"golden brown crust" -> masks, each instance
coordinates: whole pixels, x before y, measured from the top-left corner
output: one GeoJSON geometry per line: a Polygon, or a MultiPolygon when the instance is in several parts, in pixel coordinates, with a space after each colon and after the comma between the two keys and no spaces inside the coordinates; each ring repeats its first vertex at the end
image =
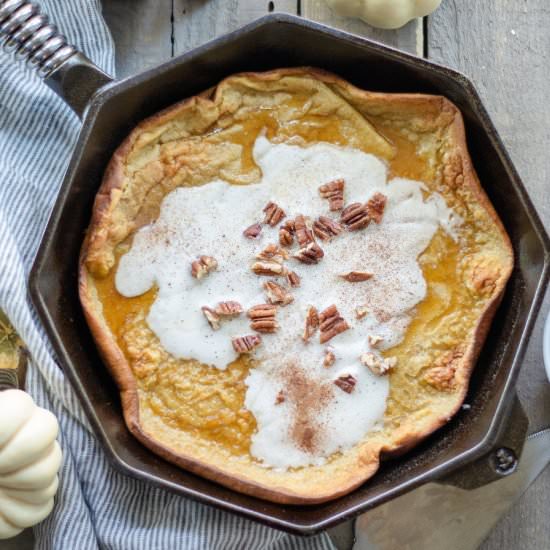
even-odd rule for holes
{"type": "MultiPolygon", "coordinates": [[[[90,227],[82,248],[79,270],[79,292],[85,315],[98,347],[120,390],[125,421],[132,434],[155,453],[182,467],[241,492],[276,502],[288,504],[312,504],[326,501],[350,492],[377,471],[380,455],[396,456],[405,452],[449,420],[461,406],[467,391],[469,378],[512,269],[513,255],[509,239],[497,215],[480,185],[468,155],[462,116],[456,107],[445,98],[418,94],[388,94],[367,92],[356,88],[334,75],[315,69],[298,68],[237,75],[199,96],[181,102],[140,123],[116,151],[109,164],[95,202],[90,227]],[[114,245],[120,242],[136,228],[135,220],[126,221],[119,227],[112,220],[122,199],[125,182],[125,165],[134,148],[149,133],[162,132],[158,129],[178,117],[192,116],[196,110],[214,110],[216,118],[222,116],[224,107],[218,103],[223,85],[245,79],[259,83],[277,81],[286,76],[309,77],[328,86],[347,101],[365,117],[398,117],[414,119],[419,131],[429,132],[442,127],[447,128],[447,138],[452,145],[443,161],[444,167],[443,176],[444,184],[472,194],[473,199],[494,224],[503,243],[503,258],[499,258],[501,269],[495,274],[480,264],[477,273],[472,273],[472,286],[482,288],[489,286],[490,296],[468,343],[448,361],[435,366],[426,380],[443,390],[450,390],[445,410],[419,425],[416,430],[397,430],[391,442],[374,437],[357,445],[342,462],[335,461],[325,476],[320,468],[312,469],[312,480],[306,476],[274,479],[248,474],[246,470],[222,468],[163,444],[144,430],[140,422],[138,387],[132,369],[103,318],[102,306],[93,283],[93,276],[105,276],[114,264],[114,245]]],[[[391,155],[391,145],[379,143],[381,154],[391,155]]],[[[163,175],[160,171],[152,177],[160,181],[163,175]]],[[[198,136],[205,128],[195,128],[198,136]]]]}

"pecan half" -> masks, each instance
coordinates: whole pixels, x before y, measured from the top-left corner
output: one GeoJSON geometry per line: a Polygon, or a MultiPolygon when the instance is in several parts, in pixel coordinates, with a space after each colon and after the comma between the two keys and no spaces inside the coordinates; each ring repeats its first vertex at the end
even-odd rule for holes
{"type": "Polygon", "coordinates": [[[303,247],[310,243],[314,242],[314,236],[309,224],[309,220],[302,215],[298,215],[294,221],[295,232],[298,243],[301,247],[303,247]]]}
{"type": "Polygon", "coordinates": [[[357,381],[352,375],[343,375],[333,381],[335,382],[333,383],[345,392],[349,394],[353,391],[356,385],[357,381]]]}
{"type": "Polygon", "coordinates": [[[311,265],[312,264],[316,264],[324,257],[324,253],[317,243],[312,242],[307,245],[299,250],[292,257],[296,259],[303,263],[311,265]]]}
{"type": "Polygon", "coordinates": [[[372,278],[373,274],[368,272],[358,271],[351,271],[340,275],[341,278],[349,282],[361,282],[366,281],[372,278]]]}
{"type": "Polygon", "coordinates": [[[267,261],[259,261],[254,263],[251,267],[252,271],[257,275],[270,276],[285,276],[288,272],[285,266],[278,262],[273,260],[267,261]]]}
{"type": "Polygon", "coordinates": [[[335,355],[332,349],[330,347],[325,350],[325,354],[323,362],[323,366],[326,368],[330,367],[335,363],[336,359],[335,355]]]}
{"type": "Polygon", "coordinates": [[[341,214],[340,221],[346,226],[349,231],[354,231],[362,229],[368,226],[370,222],[370,218],[366,204],[356,203],[352,203],[343,210],[341,214]]]}
{"type": "Polygon", "coordinates": [[[279,229],[279,243],[283,246],[290,246],[293,244],[294,240],[295,229],[294,220],[287,220],[279,229]]]}
{"type": "Polygon", "coordinates": [[[342,209],[344,205],[344,191],[345,183],[344,179],[337,179],[319,187],[319,193],[321,197],[329,200],[329,207],[330,211],[337,211],[342,209]]]}
{"type": "Polygon", "coordinates": [[[251,321],[251,328],[257,332],[272,333],[278,329],[278,324],[275,318],[277,310],[277,306],[270,304],[261,304],[252,307],[248,310],[247,314],[251,321]]]}
{"type": "Polygon", "coordinates": [[[213,310],[207,306],[203,306],[201,309],[208,322],[213,330],[218,330],[220,327],[220,318],[218,314],[213,310]]]}
{"type": "Polygon", "coordinates": [[[380,376],[387,374],[390,370],[394,368],[397,363],[396,357],[384,358],[378,356],[373,353],[365,353],[360,356],[360,360],[363,365],[369,368],[373,374],[380,376]]]}
{"type": "Polygon", "coordinates": [[[313,224],[312,228],[315,236],[320,239],[324,241],[329,240],[338,235],[344,230],[341,224],[325,216],[320,216],[313,224]]]}
{"type": "Polygon", "coordinates": [[[294,301],[294,297],[284,288],[277,283],[273,281],[268,281],[263,284],[263,288],[265,289],[267,297],[267,301],[271,304],[288,305],[294,301]]]}
{"type": "Polygon", "coordinates": [[[230,317],[238,316],[242,313],[243,309],[240,303],[235,301],[225,301],[217,304],[215,309],[215,313],[219,316],[230,317]]]}
{"type": "Polygon", "coordinates": [[[271,260],[276,262],[282,264],[284,260],[288,259],[289,256],[287,251],[276,244],[269,244],[266,248],[256,255],[256,258],[260,260],[271,261],[271,260]]]}
{"type": "Polygon", "coordinates": [[[378,224],[381,222],[384,212],[387,200],[387,197],[381,193],[377,192],[368,200],[367,205],[367,211],[369,216],[371,220],[378,224]]]}
{"type": "Polygon", "coordinates": [[[301,280],[297,273],[296,273],[292,271],[287,274],[287,280],[290,286],[296,288],[294,287],[299,287],[300,285],[301,280]]]}
{"type": "Polygon", "coordinates": [[[280,390],[277,395],[275,401],[275,405],[278,405],[284,402],[285,400],[285,396],[283,390],[280,390]]]}
{"type": "Polygon", "coordinates": [[[276,203],[270,201],[264,208],[263,211],[265,215],[263,223],[267,224],[273,227],[277,225],[286,215],[283,209],[279,207],[276,203]]]}
{"type": "Polygon", "coordinates": [[[247,315],[252,319],[268,317],[275,317],[277,310],[277,306],[272,304],[259,304],[252,307],[247,311],[247,315]]]}
{"type": "Polygon", "coordinates": [[[340,315],[335,305],[331,305],[319,314],[320,328],[320,343],[322,344],[328,341],[337,335],[349,329],[350,328],[347,322],[340,315]]]}
{"type": "Polygon", "coordinates": [[[191,273],[193,277],[200,280],[218,267],[218,261],[213,257],[204,255],[200,255],[198,259],[192,262],[191,267],[191,273]]]}
{"type": "Polygon", "coordinates": [[[302,338],[306,343],[316,331],[319,326],[319,318],[317,308],[310,306],[307,313],[305,323],[304,331],[302,337],[302,338]]]}
{"type": "Polygon", "coordinates": [[[246,238],[251,239],[255,239],[259,238],[262,230],[262,226],[258,223],[257,223],[250,226],[246,229],[243,232],[243,234],[246,238]]]}
{"type": "Polygon", "coordinates": [[[248,335],[237,337],[232,338],[232,343],[234,350],[238,353],[248,353],[261,344],[261,337],[256,334],[248,335]]]}

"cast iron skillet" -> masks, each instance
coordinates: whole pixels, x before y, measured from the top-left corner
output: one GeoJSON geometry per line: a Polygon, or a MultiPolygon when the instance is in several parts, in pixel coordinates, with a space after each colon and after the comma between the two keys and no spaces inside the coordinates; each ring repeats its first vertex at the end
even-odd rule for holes
{"type": "Polygon", "coordinates": [[[271,15],[134,77],[115,82],[63,40],[32,4],[19,0],[0,0],[0,25],[8,38],[6,47],[29,59],[46,81],[83,119],[80,135],[42,241],[30,279],[30,291],[37,310],[58,355],[62,367],[75,388],[97,436],[115,467],[123,472],[156,485],[288,531],[308,535],[359,514],[421,484],[436,480],[466,488],[474,488],[515,471],[528,423],[516,397],[515,382],[548,276],[550,248],[546,233],[472,83],[460,73],[370,41],[296,17],[284,15],[271,15]],[[77,261],[84,232],[89,222],[93,200],[107,163],[118,144],[138,122],[165,107],[208,88],[232,73],[305,65],[319,67],[336,73],[361,88],[391,92],[415,92],[444,94],[461,108],[465,119],[469,149],[477,171],[512,240],[516,257],[515,269],[472,378],[467,404],[447,425],[401,459],[385,462],[376,476],[354,492],[335,501],[310,507],[282,506],[239,494],[171,465],[149,451],[130,435],[123,422],[117,390],[99,357],[82,314],[77,293],[77,261]]]}

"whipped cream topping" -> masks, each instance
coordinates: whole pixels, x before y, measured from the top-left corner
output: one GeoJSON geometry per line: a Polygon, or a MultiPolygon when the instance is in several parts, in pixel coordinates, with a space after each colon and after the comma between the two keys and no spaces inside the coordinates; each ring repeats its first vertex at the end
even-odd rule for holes
{"type": "MultiPolygon", "coordinates": [[[[236,300],[244,309],[267,302],[262,283],[272,278],[255,275],[250,269],[256,255],[270,243],[278,243],[278,227],[263,226],[259,240],[246,239],[242,230],[263,219],[262,209],[271,200],[283,208],[289,219],[301,214],[314,218],[328,214],[328,201],[319,196],[318,187],[339,177],[345,180],[345,203],[366,201],[376,192],[382,192],[388,199],[382,222],[355,232],[345,232],[328,242],[319,242],[326,255],[318,265],[305,265],[292,258],[285,263],[301,277],[301,287],[291,289],[295,302],[277,310],[278,332],[262,335],[262,344],[252,352],[258,364],[248,373],[245,405],[256,417],[258,429],[252,438],[251,454],[268,467],[284,468],[320,464],[336,451],[348,449],[362,439],[383,418],[389,387],[388,377],[376,376],[358,361],[362,353],[371,351],[368,335],[382,336],[378,350],[390,349],[402,340],[416,306],[426,296],[426,283],[416,258],[425,250],[439,226],[454,237],[461,221],[446,205],[442,197],[434,193],[424,199],[425,186],[420,182],[397,178],[387,181],[387,166],[380,160],[359,150],[321,142],[305,147],[272,143],[262,136],[256,139],[253,155],[263,175],[259,183],[240,187],[218,179],[199,187],[177,188],[164,198],[158,220],[136,232],[130,251],[120,258],[115,281],[117,290],[127,298],[140,295],[156,285],[159,289],[146,321],[165,349],[177,358],[192,358],[222,370],[237,357],[230,338],[252,333],[247,315],[223,321],[219,330],[212,330],[201,310],[202,305],[213,307],[221,301],[236,300]],[[318,333],[305,344],[301,337],[309,305],[321,311],[334,303],[351,328],[321,346],[318,333]],[[218,269],[199,281],[191,276],[190,264],[201,254],[216,257],[218,269]],[[349,283],[338,276],[349,271],[367,271],[374,275],[369,281],[349,283]],[[358,381],[350,394],[335,386],[334,379],[351,374],[358,381]],[[330,368],[323,367],[323,358],[329,345],[337,359],[330,368]],[[369,313],[361,320],[356,319],[355,308],[365,306],[369,313]],[[276,404],[280,391],[285,400],[276,404]]],[[[285,286],[284,279],[273,279],[285,286]]]]}

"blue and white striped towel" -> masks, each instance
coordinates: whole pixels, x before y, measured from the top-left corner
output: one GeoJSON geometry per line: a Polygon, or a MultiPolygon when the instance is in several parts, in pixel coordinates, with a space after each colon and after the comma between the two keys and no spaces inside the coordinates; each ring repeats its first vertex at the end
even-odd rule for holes
{"type": "MultiPolygon", "coordinates": [[[[56,550],[91,549],[131,550],[136,549],[284,549],[334,548],[326,534],[307,539],[294,537],[154,488],[136,480],[125,477],[113,470],[95,439],[74,392],[56,363],[56,359],[28,299],[26,286],[30,269],[40,237],[49,215],[79,129],[79,121],[72,111],[29,70],[0,51],[0,304],[27,345],[32,357],[28,375],[28,390],[40,405],[53,411],[60,421],[61,431],[59,438],[64,454],[56,505],[50,517],[35,529],[38,549],[56,550]]],[[[42,0],[42,7],[64,32],[70,41],[110,74],[114,74],[113,42],[102,18],[100,0],[42,0]]]]}

